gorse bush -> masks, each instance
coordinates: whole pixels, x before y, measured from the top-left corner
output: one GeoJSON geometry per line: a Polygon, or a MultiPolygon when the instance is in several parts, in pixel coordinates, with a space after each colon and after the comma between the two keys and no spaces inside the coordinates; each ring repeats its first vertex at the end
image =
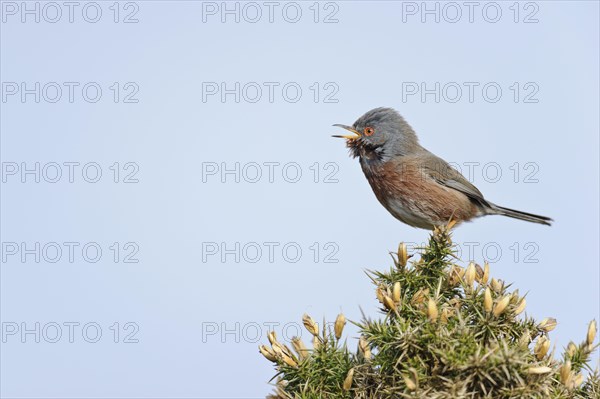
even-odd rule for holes
{"type": "Polygon", "coordinates": [[[585,339],[578,345],[571,342],[560,357],[550,350],[551,343],[548,333],[556,327],[556,320],[548,317],[539,322],[523,314],[526,304],[525,298],[501,280],[491,277],[488,263],[482,267],[472,262],[465,268],[457,266],[450,235],[450,226],[434,229],[426,247],[421,249],[420,257],[409,265],[406,246],[401,243],[398,253],[393,255],[393,266],[388,272],[369,272],[384,318],[375,320],[365,317],[356,324],[360,331],[357,351],[350,350],[342,336],[346,321],[343,315],[338,316],[332,328],[321,327],[308,315],[303,316],[303,324],[313,337],[310,350],[299,338],[292,339],[291,348],[277,340],[274,331],[269,334],[270,347],[262,344],[259,351],[276,366],[276,392],[272,398],[545,398],[600,398],[600,380],[598,372],[589,368],[597,327],[595,320],[590,323],[585,339]]]}

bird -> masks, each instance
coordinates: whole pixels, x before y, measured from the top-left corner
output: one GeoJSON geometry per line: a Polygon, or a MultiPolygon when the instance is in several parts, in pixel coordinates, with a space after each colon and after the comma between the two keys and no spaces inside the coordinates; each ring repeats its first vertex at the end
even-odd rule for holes
{"type": "Polygon", "coordinates": [[[416,133],[400,114],[392,108],[380,107],[369,111],[356,120],[352,126],[338,124],[332,125],[345,129],[349,133],[332,136],[346,139],[346,144],[353,158],[358,158],[363,172],[379,202],[397,219],[410,226],[431,230],[438,226],[450,223],[454,225],[487,215],[501,215],[526,221],[550,226],[553,220],[547,217],[499,206],[487,200],[480,191],[459,172],[442,159],[420,145],[416,133]]]}

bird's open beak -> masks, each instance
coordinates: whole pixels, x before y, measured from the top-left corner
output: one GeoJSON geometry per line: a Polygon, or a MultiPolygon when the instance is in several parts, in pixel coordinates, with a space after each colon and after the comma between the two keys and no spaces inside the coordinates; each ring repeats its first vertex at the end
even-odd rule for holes
{"type": "Polygon", "coordinates": [[[353,128],[353,127],[341,124],[334,124],[333,126],[341,127],[342,128],[347,130],[351,133],[350,134],[340,135],[333,135],[332,137],[340,138],[344,138],[349,140],[353,140],[357,139],[361,137],[360,133],[353,128]]]}

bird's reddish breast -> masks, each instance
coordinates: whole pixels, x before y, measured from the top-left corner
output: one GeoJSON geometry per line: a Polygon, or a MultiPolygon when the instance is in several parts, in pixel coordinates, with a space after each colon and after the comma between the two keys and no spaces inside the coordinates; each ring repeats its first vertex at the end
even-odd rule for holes
{"type": "Polygon", "coordinates": [[[403,157],[398,160],[394,160],[367,167],[363,166],[363,170],[378,200],[393,214],[397,217],[398,209],[390,209],[398,206],[403,207],[402,211],[416,215],[427,215],[434,218],[433,222],[440,224],[446,223],[452,218],[458,221],[469,220],[478,214],[478,207],[464,194],[456,190],[443,186],[429,176],[419,166],[419,158],[403,157]]]}

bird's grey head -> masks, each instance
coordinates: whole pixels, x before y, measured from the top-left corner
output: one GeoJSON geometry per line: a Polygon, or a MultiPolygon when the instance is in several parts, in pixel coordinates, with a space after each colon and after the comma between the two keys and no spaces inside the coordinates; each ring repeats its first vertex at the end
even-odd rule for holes
{"type": "Polygon", "coordinates": [[[349,134],[339,135],[333,136],[347,139],[347,145],[351,152],[352,156],[370,160],[386,160],[394,156],[411,154],[421,148],[418,142],[417,136],[411,127],[397,111],[391,108],[378,107],[369,111],[362,116],[351,126],[337,124],[333,126],[341,127],[349,131],[349,134]]]}

